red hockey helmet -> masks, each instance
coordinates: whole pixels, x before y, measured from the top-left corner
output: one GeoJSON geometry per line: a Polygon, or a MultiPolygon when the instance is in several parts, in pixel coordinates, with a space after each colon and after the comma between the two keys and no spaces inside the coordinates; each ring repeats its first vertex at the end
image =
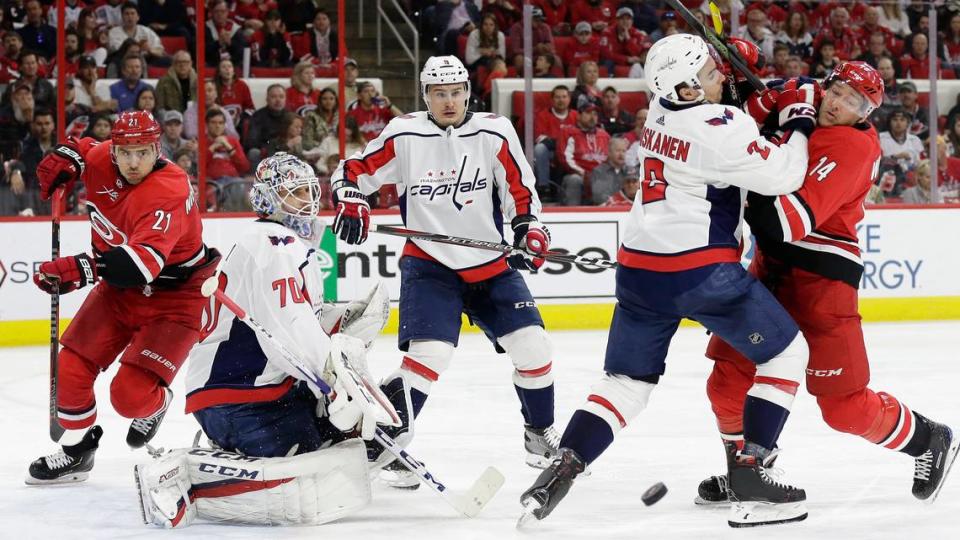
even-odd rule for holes
{"type": "Polygon", "coordinates": [[[162,129],[150,112],[139,110],[122,112],[112,126],[111,138],[114,146],[126,145],[159,144],[162,129]]]}
{"type": "Polygon", "coordinates": [[[824,88],[828,88],[833,83],[839,81],[850,86],[865,98],[867,104],[862,115],[867,116],[882,104],[884,93],[884,82],[877,70],[865,62],[859,61],[848,61],[838,64],[824,80],[824,88]]]}

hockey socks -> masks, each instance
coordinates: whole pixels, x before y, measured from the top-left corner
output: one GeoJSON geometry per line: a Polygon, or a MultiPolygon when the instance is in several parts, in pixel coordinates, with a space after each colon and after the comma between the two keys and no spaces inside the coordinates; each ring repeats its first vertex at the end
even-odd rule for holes
{"type": "Polygon", "coordinates": [[[533,389],[525,388],[515,385],[515,389],[521,404],[521,412],[526,426],[533,428],[542,429],[553,425],[554,421],[554,385],[552,384],[544,388],[533,389]]]}
{"type": "Polygon", "coordinates": [[[819,396],[817,400],[825,420],[833,429],[862,437],[872,443],[916,457],[921,455],[927,450],[931,436],[930,421],[906,407],[894,397],[884,392],[874,392],[867,387],[857,392],[840,396],[819,396]]]}

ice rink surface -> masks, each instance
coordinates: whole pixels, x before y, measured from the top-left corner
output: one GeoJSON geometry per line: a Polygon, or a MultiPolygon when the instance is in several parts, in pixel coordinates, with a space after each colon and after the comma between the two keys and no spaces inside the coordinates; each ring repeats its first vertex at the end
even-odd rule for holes
{"type": "MultiPolygon", "coordinates": [[[[427,488],[402,493],[375,483],[373,502],[362,511],[336,523],[315,527],[279,528],[197,525],[178,531],[162,531],[141,524],[132,472],[134,464],[149,459],[145,451],[132,452],[124,443],[128,422],[111,411],[107,391],[115,368],[98,379],[99,421],[105,432],[90,479],[86,483],[54,487],[27,487],[22,482],[30,460],[56,450],[47,435],[47,348],[0,349],[4,370],[0,380],[0,430],[3,435],[0,475],[0,539],[181,538],[393,538],[404,539],[603,538],[924,539],[960,538],[960,468],[954,471],[935,506],[923,505],[911,497],[912,459],[830,430],[821,421],[814,399],[801,391],[781,440],[784,451],[777,465],[787,470],[785,481],[806,488],[810,517],[803,523],[746,530],[729,529],[725,510],[697,508],[691,503],[700,479],[723,471],[723,455],[703,387],[712,364],[702,356],[707,338],[701,329],[683,328],[674,339],[666,373],[647,408],[594,465],[592,476],[579,480],[552,516],[524,533],[513,528],[519,513],[518,497],[537,475],[523,463],[521,418],[510,376],[512,365],[477,334],[464,335],[452,365],[434,387],[410,450],[451,487],[465,487],[490,464],[500,469],[507,478],[505,486],[477,519],[461,519],[427,488]],[[670,492],[658,504],[646,508],[639,499],[643,491],[658,480],[666,483],[670,492]]],[[[872,388],[888,391],[919,412],[960,429],[960,360],[957,356],[960,323],[868,324],[866,334],[873,367],[872,388]]],[[[554,333],[558,428],[562,428],[600,375],[606,332],[569,332],[554,333]]],[[[182,381],[175,383],[176,399],[154,443],[170,448],[189,446],[199,425],[183,413],[182,381]]],[[[375,376],[386,375],[401,361],[392,335],[379,339],[369,361],[375,376]]]]}

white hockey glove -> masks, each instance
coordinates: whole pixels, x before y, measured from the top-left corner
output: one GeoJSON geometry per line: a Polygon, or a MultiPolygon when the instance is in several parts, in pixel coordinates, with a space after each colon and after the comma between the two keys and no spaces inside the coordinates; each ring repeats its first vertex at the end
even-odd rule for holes
{"type": "Polygon", "coordinates": [[[365,346],[359,339],[340,333],[331,337],[331,351],[327,366],[336,374],[336,381],[333,385],[334,394],[327,408],[330,421],[335,427],[345,432],[359,429],[361,437],[365,440],[372,440],[378,424],[387,425],[396,427],[401,425],[401,421],[395,409],[369,375],[365,358],[365,346]]]}
{"type": "Polygon", "coordinates": [[[329,336],[339,332],[360,339],[368,349],[386,324],[389,316],[390,302],[386,287],[382,282],[378,282],[368,293],[365,298],[349,302],[346,306],[340,307],[330,304],[324,305],[320,321],[324,330],[329,336]]]}

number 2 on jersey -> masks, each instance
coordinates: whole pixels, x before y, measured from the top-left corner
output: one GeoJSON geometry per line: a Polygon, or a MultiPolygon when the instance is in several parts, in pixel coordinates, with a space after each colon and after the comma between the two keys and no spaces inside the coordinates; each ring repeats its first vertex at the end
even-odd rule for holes
{"type": "Polygon", "coordinates": [[[642,204],[647,204],[660,201],[665,200],[666,196],[666,188],[668,184],[664,175],[664,164],[662,160],[648,157],[644,159],[643,168],[643,177],[641,181],[641,197],[642,204]]]}

